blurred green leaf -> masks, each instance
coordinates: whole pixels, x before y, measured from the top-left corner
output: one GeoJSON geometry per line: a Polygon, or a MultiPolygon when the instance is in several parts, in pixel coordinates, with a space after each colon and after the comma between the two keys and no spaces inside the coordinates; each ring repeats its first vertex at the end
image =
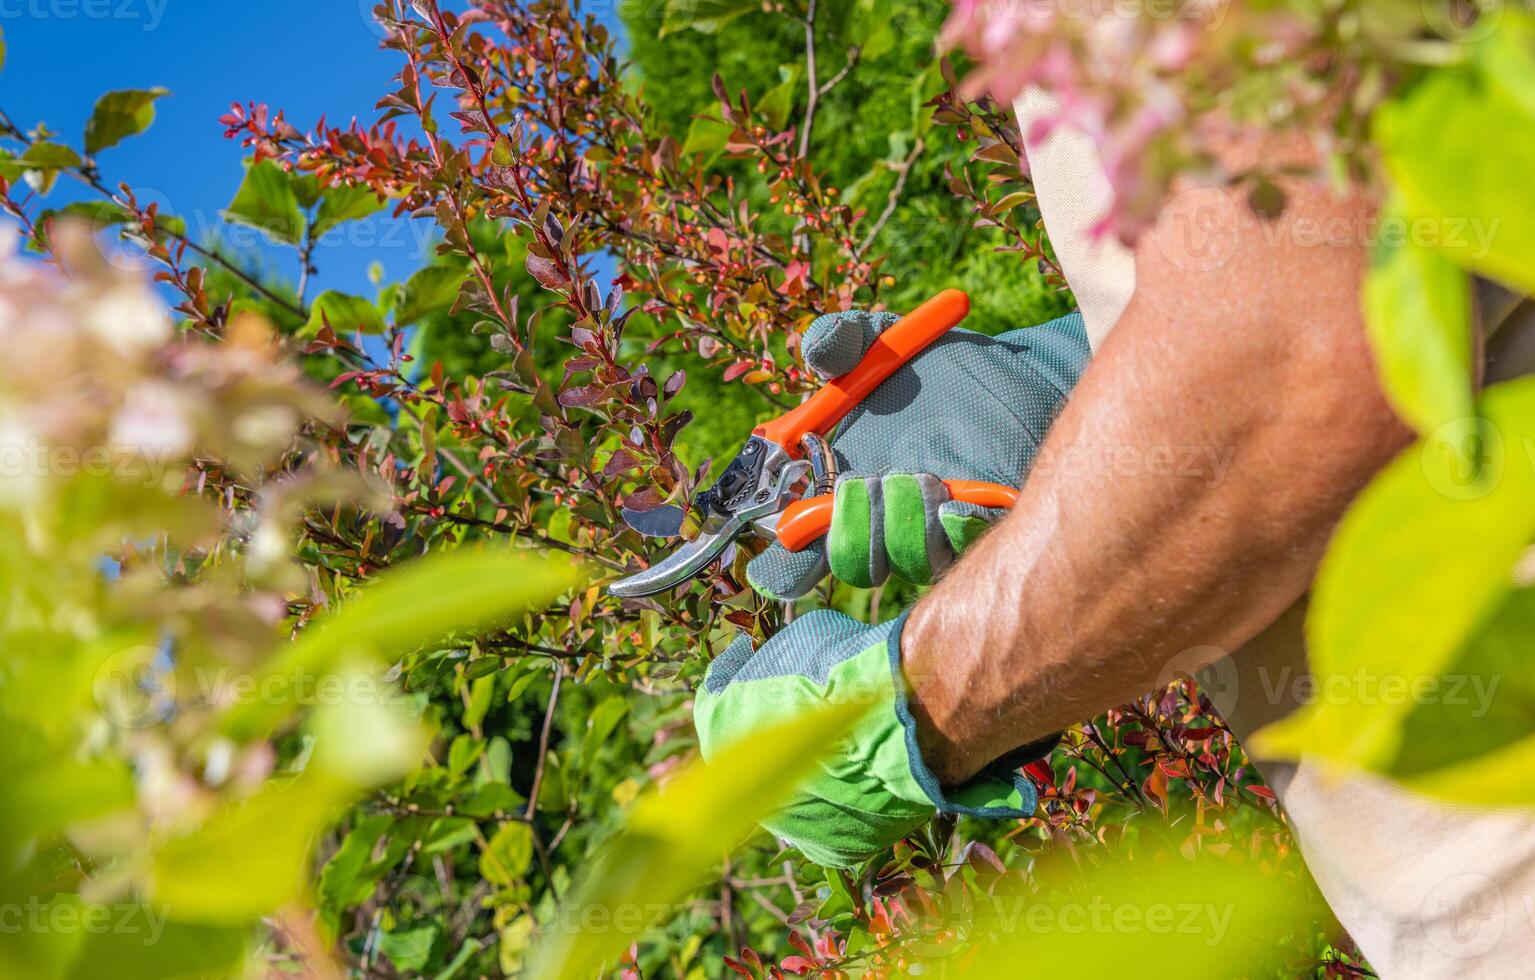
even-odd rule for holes
{"type": "MultiPolygon", "coordinates": [[[[1389,465],[1354,502],[1334,536],[1314,585],[1307,623],[1308,652],[1318,687],[1339,684],[1344,691],[1358,690],[1350,677],[1434,678],[1443,673],[1514,588],[1513,565],[1535,537],[1535,473],[1524,450],[1535,443],[1535,377],[1490,387],[1483,398],[1483,419],[1462,419],[1418,441],[1389,465]]],[[[1322,698],[1256,734],[1249,742],[1257,754],[1295,758],[1304,753],[1379,769],[1388,767],[1401,748],[1403,719],[1412,708],[1411,700],[1358,696],[1322,698]]]]}
{"type": "MultiPolygon", "coordinates": [[[[1467,274],[1441,254],[1407,235],[1383,236],[1373,249],[1371,266],[1363,291],[1368,331],[1386,393],[1399,414],[1421,432],[1430,432],[1446,422],[1472,414],[1472,336],[1470,287],[1467,274]]],[[[1381,227],[1410,227],[1406,214],[1397,203],[1382,210],[1381,227]]]]}
{"type": "Polygon", "coordinates": [[[799,64],[795,64],[782,71],[786,77],[782,82],[762,95],[756,102],[754,107],[767,121],[774,130],[781,130],[786,124],[801,86],[801,68],[799,64]]]}
{"type": "Polygon", "coordinates": [[[87,154],[93,155],[149,128],[155,118],[155,101],[169,94],[167,89],[157,87],[146,90],[124,90],[107,93],[98,100],[85,130],[85,146],[87,154]]]}
{"type": "Polygon", "coordinates": [[[308,335],[314,335],[327,321],[337,335],[346,336],[358,330],[370,334],[382,333],[386,326],[383,316],[374,304],[365,299],[336,291],[328,290],[319,295],[313,302],[309,319],[303,331],[308,335]]]}
{"type": "Polygon", "coordinates": [[[32,143],[20,158],[23,171],[37,174],[38,192],[45,194],[53,187],[61,170],[79,167],[83,163],[77,153],[70,147],[48,141],[40,140],[32,143]]]}
{"type": "Polygon", "coordinates": [[[385,202],[379,200],[369,187],[362,185],[341,185],[325,189],[321,194],[319,205],[311,231],[311,238],[318,239],[341,224],[371,216],[384,208],[385,202]]]}
{"type": "Polygon", "coordinates": [[[430,959],[434,948],[441,933],[441,927],[434,923],[421,923],[408,928],[381,933],[379,940],[379,950],[392,961],[398,969],[409,974],[419,973],[430,959]]]}
{"type": "Polygon", "coordinates": [[[713,33],[725,24],[738,17],[760,8],[760,0],[666,0],[660,32],[662,37],[675,32],[691,28],[702,33],[713,33]]]}
{"type": "MultiPolygon", "coordinates": [[[[1491,85],[1468,69],[1441,69],[1402,96],[1385,102],[1376,112],[1373,120],[1374,136],[1389,171],[1412,216],[1436,219],[1433,245],[1464,267],[1499,279],[1525,292],[1535,292],[1535,219],[1527,205],[1530,174],[1535,172],[1535,108],[1513,98],[1507,89],[1491,85]],[[1486,138],[1498,133],[1498,152],[1488,152],[1486,138]]],[[[1414,225],[1411,234],[1424,233],[1414,225]]]]}
{"type": "Polygon", "coordinates": [[[275,241],[297,245],[304,235],[305,220],[289,176],[278,164],[269,159],[248,166],[243,182],[224,214],[226,219],[256,228],[275,241]]]}
{"type": "Polygon", "coordinates": [[[396,325],[403,326],[417,323],[429,314],[448,311],[452,306],[465,279],[465,274],[461,269],[447,265],[434,265],[423,268],[412,275],[406,284],[401,301],[395,315],[396,325]]]}
{"type": "Polygon", "coordinates": [[[712,154],[724,148],[734,128],[722,121],[717,104],[694,118],[691,122],[681,150],[682,155],[702,154],[712,154]]]}
{"type": "Polygon", "coordinates": [[[341,845],[321,870],[316,891],[323,909],[336,910],[359,904],[366,900],[389,867],[384,861],[374,862],[372,856],[376,846],[396,821],[386,813],[363,818],[346,836],[341,845]]]}
{"type": "Polygon", "coordinates": [[[1072,888],[1039,896],[1004,883],[951,921],[965,942],[937,943],[914,951],[928,972],[943,976],[987,978],[1016,975],[1019,963],[1027,963],[1030,976],[1143,976],[1160,964],[1175,964],[1179,977],[1290,976],[1279,942],[1287,933],[1303,928],[1322,912],[1319,895],[1299,881],[1282,888],[1258,866],[1235,857],[1199,854],[1188,860],[1172,854],[1154,863],[1146,861],[1147,845],[1088,867],[1072,888]]]}
{"type": "Polygon", "coordinates": [[[485,880],[502,887],[508,886],[523,877],[531,862],[533,847],[531,827],[517,820],[503,823],[489,840],[479,859],[480,874],[485,880]]]}
{"type": "MultiPolygon", "coordinates": [[[[340,611],[308,629],[295,643],[266,666],[265,677],[282,677],[306,670],[318,675],[333,667],[344,654],[355,651],[382,657],[406,653],[451,631],[483,625],[553,598],[579,579],[579,571],[569,563],[525,551],[463,550],[424,556],[393,571],[346,603],[340,611]]],[[[226,730],[249,736],[270,730],[296,708],[295,704],[249,702],[226,714],[226,730]]]]}
{"type": "Polygon", "coordinates": [[[306,863],[315,834],[346,796],[340,785],[306,775],[288,782],[268,785],[251,798],[217,812],[193,833],[164,842],[153,855],[149,893],[155,905],[168,906],[177,921],[242,923],[257,916],[268,914],[302,897],[306,863]]]}
{"type": "Polygon", "coordinates": [[[788,720],[731,745],[709,765],[696,763],[660,790],[636,802],[623,834],[575,885],[560,914],[560,922],[590,924],[591,929],[564,929],[547,934],[535,957],[532,977],[586,978],[617,961],[618,954],[650,924],[660,908],[675,904],[706,880],[709,870],[753,831],[758,821],[788,799],[796,786],[817,767],[819,760],[868,709],[868,705],[840,705],[788,720]]]}
{"type": "Polygon", "coordinates": [[[135,909],[116,905],[105,908],[115,928],[88,931],[66,976],[71,980],[97,980],[103,976],[121,980],[189,980],[238,974],[247,952],[248,929],[242,926],[166,921],[169,908],[142,904],[135,909]]]}

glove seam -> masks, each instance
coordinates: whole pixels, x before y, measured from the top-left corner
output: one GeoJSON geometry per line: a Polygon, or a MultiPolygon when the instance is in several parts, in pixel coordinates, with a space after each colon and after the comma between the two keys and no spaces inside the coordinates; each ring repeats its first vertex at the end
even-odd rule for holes
{"type": "MultiPolygon", "coordinates": [[[[911,710],[909,685],[901,665],[901,637],[911,610],[909,606],[892,623],[886,641],[893,675],[894,709],[903,729],[911,774],[918,785],[930,798],[939,812],[989,818],[1025,818],[1033,815],[1038,805],[1037,791],[1024,775],[1017,773],[1010,773],[1014,788],[1019,792],[1021,805],[1017,807],[973,807],[953,802],[944,791],[936,776],[922,758],[918,742],[916,720],[911,710]]],[[[953,789],[962,791],[977,780],[971,780],[953,789]]]]}

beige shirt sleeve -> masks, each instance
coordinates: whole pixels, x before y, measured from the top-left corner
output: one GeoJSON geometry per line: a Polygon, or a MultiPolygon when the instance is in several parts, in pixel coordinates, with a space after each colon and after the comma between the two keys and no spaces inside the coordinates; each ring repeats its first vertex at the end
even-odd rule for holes
{"type": "MultiPolygon", "coordinates": [[[[1109,199],[1109,185],[1090,137],[1073,127],[1056,127],[1046,139],[1025,146],[1031,171],[1035,176],[1035,191],[1044,222],[1063,273],[1076,297],[1091,347],[1096,351],[1127,305],[1136,285],[1133,253],[1112,236],[1093,237],[1090,230],[1105,216],[1109,199]]],[[[1032,124],[1057,110],[1058,101],[1037,87],[1025,91],[1014,107],[1026,140],[1032,124]]]]}

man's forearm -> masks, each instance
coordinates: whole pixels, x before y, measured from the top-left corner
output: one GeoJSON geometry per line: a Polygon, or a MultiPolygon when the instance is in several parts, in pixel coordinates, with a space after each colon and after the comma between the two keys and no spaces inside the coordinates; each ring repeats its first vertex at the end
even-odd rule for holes
{"type": "Polygon", "coordinates": [[[1205,645],[1231,650],[1258,633],[1303,593],[1334,525],[1353,496],[1409,437],[1380,395],[1360,316],[1358,293],[1368,254],[1362,242],[1369,212],[1364,202],[1331,199],[1320,188],[1292,185],[1286,213],[1277,225],[1254,216],[1236,194],[1184,194],[1137,248],[1137,292],[1048,437],[1017,505],[914,610],[902,637],[903,662],[913,686],[924,757],[943,781],[958,781],[1012,748],[1147,692],[1181,651],[1205,645]],[[1230,257],[1219,263],[1189,252],[1181,231],[1211,228],[1230,257]],[[1294,230],[1305,219],[1354,230],[1350,244],[1313,244],[1294,230]]]}

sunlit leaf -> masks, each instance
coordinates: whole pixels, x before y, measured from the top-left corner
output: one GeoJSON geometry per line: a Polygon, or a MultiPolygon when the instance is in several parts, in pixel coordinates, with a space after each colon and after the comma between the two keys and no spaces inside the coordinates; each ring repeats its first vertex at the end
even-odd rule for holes
{"type": "Polygon", "coordinates": [[[666,0],[660,32],[662,37],[689,27],[702,33],[712,33],[728,22],[747,13],[760,8],[760,3],[755,0],[666,0]]]}
{"type": "Polygon", "coordinates": [[[1469,269],[1492,276],[1526,292],[1535,291],[1535,221],[1527,205],[1530,173],[1535,172],[1535,108],[1512,97],[1506,88],[1489,85],[1470,70],[1440,70],[1402,97],[1387,102],[1375,113],[1374,132],[1389,171],[1412,215],[1434,218],[1432,245],[1469,269]],[[1497,134],[1498,152],[1487,152],[1487,134],[1497,134]]]}
{"type": "MultiPolygon", "coordinates": [[[[435,554],[416,560],[385,576],[344,605],[340,611],[310,628],[299,640],[268,664],[264,675],[282,677],[306,670],[318,675],[333,667],[344,655],[354,651],[381,657],[406,653],[455,629],[471,629],[553,598],[578,579],[578,571],[568,563],[524,551],[463,551],[435,554]]],[[[226,730],[250,735],[276,725],[294,709],[293,703],[251,703],[241,705],[226,716],[226,730]]]]}
{"type": "Polygon", "coordinates": [[[385,202],[380,201],[370,188],[364,185],[341,185],[328,188],[322,192],[311,233],[313,238],[319,239],[333,229],[344,223],[368,217],[383,209],[385,202]]]}
{"type": "Polygon", "coordinates": [[[676,903],[706,881],[709,870],[751,833],[758,821],[785,801],[801,780],[815,769],[822,754],[869,709],[867,705],[840,705],[771,726],[727,748],[709,765],[697,763],[658,792],[646,796],[634,805],[624,833],[575,886],[557,920],[570,925],[547,934],[537,952],[533,977],[588,978],[616,957],[665,907],[676,903]]]}
{"type": "Polygon", "coordinates": [[[304,235],[305,219],[288,175],[276,162],[265,160],[248,167],[242,184],[224,213],[226,219],[258,229],[276,242],[298,244],[304,235]]]}
{"type": "Polygon", "coordinates": [[[426,266],[411,276],[405,286],[402,298],[395,314],[395,323],[400,326],[414,324],[432,313],[446,313],[452,306],[466,278],[465,272],[458,268],[446,265],[426,266]]]}
{"type": "Polygon", "coordinates": [[[336,291],[326,291],[314,299],[309,320],[305,326],[305,334],[315,334],[327,321],[335,333],[345,335],[360,330],[365,333],[374,334],[383,332],[386,326],[383,316],[374,304],[363,298],[336,291]]]}
{"type": "Polygon", "coordinates": [[[170,93],[165,88],[153,88],[146,90],[124,90],[107,93],[98,100],[85,130],[85,147],[87,153],[93,155],[149,128],[155,117],[155,102],[170,93]]]}
{"type": "Polygon", "coordinates": [[[217,813],[191,834],[166,841],[155,851],[148,888],[154,904],[169,905],[175,918],[183,921],[239,923],[273,911],[299,898],[303,892],[307,858],[315,835],[347,796],[340,785],[308,776],[265,787],[253,797],[217,813]]]}
{"type": "MultiPolygon", "coordinates": [[[[1416,443],[1391,463],[1356,500],[1335,534],[1313,588],[1307,631],[1311,667],[1322,689],[1334,678],[1351,691],[1350,676],[1431,678],[1442,674],[1514,587],[1513,565],[1535,536],[1535,473],[1526,452],[1535,442],[1535,379],[1523,379],[1488,388],[1482,403],[1484,419],[1453,422],[1416,443]]],[[[1388,766],[1402,745],[1402,720],[1411,709],[1411,700],[1345,697],[1318,699],[1250,740],[1257,754],[1296,757],[1305,753],[1377,768],[1388,766]]]]}
{"type": "Polygon", "coordinates": [[[1175,964],[1179,976],[1208,977],[1280,975],[1285,964],[1280,939],[1293,930],[1306,927],[1321,912],[1319,896],[1299,881],[1277,888],[1274,877],[1255,865],[1231,857],[1169,855],[1154,864],[1146,863],[1143,845],[1117,859],[1106,858],[1067,890],[1039,895],[1006,885],[977,898],[970,909],[955,909],[949,922],[966,941],[918,946],[913,954],[935,975],[985,978],[1016,975],[1017,964],[1026,963],[1031,976],[1145,976],[1149,964],[1175,964]]]}
{"type": "Polygon", "coordinates": [[[488,842],[480,857],[479,864],[480,875],[486,880],[500,886],[508,886],[523,876],[531,861],[533,848],[531,827],[519,821],[509,821],[502,824],[488,842]]]}
{"type": "MultiPolygon", "coordinates": [[[[1471,300],[1468,275],[1439,252],[1406,235],[1383,236],[1374,249],[1363,293],[1367,327],[1385,391],[1398,412],[1421,432],[1431,432],[1442,424],[1471,414],[1472,365],[1471,300]]],[[[1408,227],[1407,215],[1398,206],[1383,210],[1382,227],[1408,227]]]]}

